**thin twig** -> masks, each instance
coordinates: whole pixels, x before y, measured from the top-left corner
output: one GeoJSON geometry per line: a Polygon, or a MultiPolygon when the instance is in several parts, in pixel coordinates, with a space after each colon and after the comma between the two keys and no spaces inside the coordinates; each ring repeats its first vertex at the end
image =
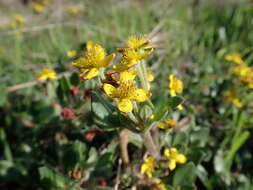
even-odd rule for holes
{"type": "Polygon", "coordinates": [[[121,169],[122,161],[120,157],[119,159],[117,173],[116,182],[114,188],[114,190],[118,190],[119,184],[120,186],[120,181],[121,169]]]}
{"type": "MultiPolygon", "coordinates": [[[[48,81],[43,81],[35,80],[37,81],[32,81],[16,85],[12,86],[6,88],[6,92],[11,92],[21,89],[30,87],[34,86],[38,84],[41,84],[46,82],[48,81]]],[[[73,72],[65,72],[63,73],[58,75],[59,78],[66,77],[70,77],[72,73],[73,72]]]]}

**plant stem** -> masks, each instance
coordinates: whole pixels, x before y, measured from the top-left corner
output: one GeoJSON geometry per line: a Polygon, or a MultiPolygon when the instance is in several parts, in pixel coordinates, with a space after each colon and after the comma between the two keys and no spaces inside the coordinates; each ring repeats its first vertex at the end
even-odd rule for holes
{"type": "Polygon", "coordinates": [[[150,130],[147,130],[143,131],[142,135],[145,147],[146,147],[148,151],[154,159],[160,158],[159,157],[159,151],[157,147],[155,145],[150,133],[150,130]]]}

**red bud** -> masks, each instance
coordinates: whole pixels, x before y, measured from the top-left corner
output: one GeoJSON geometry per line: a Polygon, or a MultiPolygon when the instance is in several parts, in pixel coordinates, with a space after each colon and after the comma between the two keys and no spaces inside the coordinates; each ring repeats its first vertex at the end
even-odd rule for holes
{"type": "Polygon", "coordinates": [[[78,88],[74,87],[73,86],[70,90],[71,95],[75,97],[75,96],[79,95],[80,91],[78,88]]]}
{"type": "Polygon", "coordinates": [[[94,137],[102,133],[101,130],[96,129],[94,130],[93,130],[85,132],[84,137],[86,141],[91,142],[93,141],[94,137]]]}
{"type": "Polygon", "coordinates": [[[65,121],[66,120],[70,120],[74,118],[75,114],[73,110],[69,108],[63,108],[62,112],[61,113],[61,114],[65,121]]]}
{"type": "Polygon", "coordinates": [[[104,178],[98,178],[98,180],[97,180],[99,185],[102,186],[107,186],[107,183],[104,178]]]}

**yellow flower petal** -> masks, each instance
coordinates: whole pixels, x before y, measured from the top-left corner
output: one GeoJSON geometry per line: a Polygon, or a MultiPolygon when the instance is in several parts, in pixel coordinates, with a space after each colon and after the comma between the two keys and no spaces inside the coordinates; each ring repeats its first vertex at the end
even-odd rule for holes
{"type": "Polygon", "coordinates": [[[176,94],[178,94],[182,93],[183,89],[183,82],[176,77],[172,74],[170,74],[169,77],[169,81],[170,95],[172,96],[176,96],[176,94]]]}
{"type": "Polygon", "coordinates": [[[182,154],[178,154],[176,157],[176,161],[177,163],[184,164],[187,160],[187,158],[182,154]]]}
{"type": "Polygon", "coordinates": [[[55,71],[50,68],[44,68],[40,74],[39,75],[37,79],[42,81],[45,80],[50,79],[54,80],[58,78],[56,73],[55,72],[55,71]]]}
{"type": "Polygon", "coordinates": [[[91,68],[93,69],[88,70],[88,72],[83,74],[81,74],[82,79],[87,80],[92,78],[98,75],[99,73],[99,69],[95,68],[91,68]]]}
{"type": "Polygon", "coordinates": [[[133,110],[133,106],[130,100],[126,99],[121,99],[118,103],[118,107],[120,111],[127,113],[127,112],[131,112],[133,110]]]}
{"type": "Polygon", "coordinates": [[[176,160],[172,159],[170,159],[169,162],[168,166],[171,171],[175,169],[176,167],[176,160]]]}
{"type": "Polygon", "coordinates": [[[181,111],[181,110],[185,109],[184,108],[181,104],[177,106],[177,109],[181,111]]]}
{"type": "Polygon", "coordinates": [[[226,56],[225,57],[226,60],[229,61],[233,62],[237,64],[243,64],[244,62],[242,59],[240,54],[238,53],[233,53],[231,54],[230,54],[226,56]]]}
{"type": "Polygon", "coordinates": [[[70,58],[72,58],[76,56],[77,54],[76,50],[70,50],[67,52],[67,56],[70,58]]]}
{"type": "Polygon", "coordinates": [[[132,99],[138,102],[143,102],[145,101],[150,97],[151,93],[143,89],[136,89],[133,93],[133,97],[132,99]]]}
{"type": "Polygon", "coordinates": [[[130,69],[126,70],[120,73],[120,80],[126,81],[127,80],[134,80],[136,76],[136,70],[134,69],[130,69]]]}
{"type": "Polygon", "coordinates": [[[91,51],[94,47],[94,43],[92,41],[88,41],[86,45],[86,47],[87,51],[91,51]]]}
{"type": "Polygon", "coordinates": [[[104,84],[103,87],[104,92],[110,97],[114,97],[115,91],[116,93],[116,88],[110,84],[104,84]]]}
{"type": "Polygon", "coordinates": [[[117,55],[113,54],[109,54],[111,55],[106,56],[101,63],[101,67],[107,67],[110,63],[115,57],[117,55]]]}
{"type": "Polygon", "coordinates": [[[168,158],[170,157],[170,149],[166,148],[164,151],[164,156],[168,158]]]}
{"type": "Polygon", "coordinates": [[[154,80],[154,76],[152,72],[153,71],[148,70],[147,77],[148,81],[151,82],[154,80]]]}

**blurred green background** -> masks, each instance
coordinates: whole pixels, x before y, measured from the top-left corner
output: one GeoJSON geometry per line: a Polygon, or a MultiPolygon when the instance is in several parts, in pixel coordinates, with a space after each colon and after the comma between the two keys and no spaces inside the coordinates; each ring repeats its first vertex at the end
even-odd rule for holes
{"type": "MultiPolygon", "coordinates": [[[[149,37],[156,48],[155,54],[147,61],[155,76],[152,88],[153,95],[158,109],[168,88],[168,74],[175,73],[184,81],[185,111],[173,115],[180,121],[187,121],[181,125],[187,129],[170,136],[163,134],[165,144],[183,146],[187,152],[187,156],[195,165],[193,178],[186,172],[183,179],[167,179],[170,189],[211,189],[238,189],[242,190],[253,189],[252,136],[253,117],[252,90],[245,92],[243,86],[239,95],[247,104],[240,109],[225,101],[223,95],[225,90],[234,87],[234,77],[229,74],[230,64],[223,57],[230,53],[239,52],[250,67],[253,63],[253,31],[253,2],[248,0],[95,0],[0,0],[0,135],[0,189],[81,189],[108,190],[113,189],[118,162],[119,152],[117,145],[117,131],[105,130],[92,141],[88,142],[84,132],[101,127],[90,120],[90,103],[88,99],[83,98],[93,86],[92,82],[80,83],[70,62],[74,59],[67,56],[67,51],[76,50],[78,56],[84,54],[86,42],[91,40],[103,45],[108,52],[114,52],[117,47],[121,47],[131,34],[144,34],[149,37]],[[61,76],[58,80],[45,83],[37,83],[37,76],[45,66],[52,68],[61,76]],[[80,179],[76,181],[69,177],[69,170],[76,167],[84,168],[87,176],[81,179],[90,179],[90,184],[81,185],[80,179]],[[64,121],[60,113],[64,107],[70,107],[76,110],[80,117],[73,121],[64,121]],[[72,87],[78,87],[81,93],[78,98],[71,96],[72,87]],[[107,182],[107,187],[94,185],[101,177],[107,182]],[[16,14],[22,15],[24,21],[17,21],[16,14]],[[76,155],[69,161],[69,155],[76,155]],[[13,22],[17,22],[14,27],[13,22]]],[[[126,172],[119,189],[131,189],[131,175],[126,172]]],[[[131,154],[140,154],[134,145],[130,149],[131,154]]],[[[140,187],[140,189],[151,189],[148,187],[140,187]]]]}

